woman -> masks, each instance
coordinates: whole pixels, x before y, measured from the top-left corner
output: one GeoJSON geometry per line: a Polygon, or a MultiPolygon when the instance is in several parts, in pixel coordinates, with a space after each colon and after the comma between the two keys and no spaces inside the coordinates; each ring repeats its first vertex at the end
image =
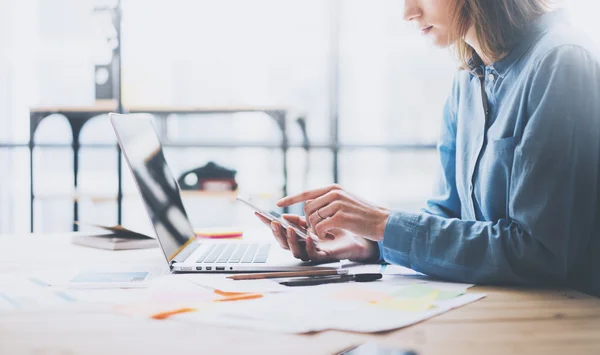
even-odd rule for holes
{"type": "Polygon", "coordinates": [[[381,260],[402,265],[423,273],[454,281],[479,283],[571,286],[600,296],[600,62],[589,43],[574,31],[561,11],[548,12],[543,0],[406,0],[404,17],[418,26],[424,36],[440,47],[454,46],[462,65],[444,110],[442,134],[439,144],[441,171],[435,195],[420,213],[393,211],[364,202],[336,185],[285,197],[277,203],[281,207],[305,202],[306,221],[298,216],[286,216],[290,221],[310,226],[323,241],[300,243],[292,230],[283,230],[278,222],[271,225],[278,242],[300,259],[321,261],[347,258],[360,261],[381,260]]]}

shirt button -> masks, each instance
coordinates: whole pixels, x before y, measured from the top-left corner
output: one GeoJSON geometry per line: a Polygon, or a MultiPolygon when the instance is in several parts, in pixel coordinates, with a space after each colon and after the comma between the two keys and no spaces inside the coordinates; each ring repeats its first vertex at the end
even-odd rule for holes
{"type": "Polygon", "coordinates": [[[495,79],[495,77],[493,73],[490,73],[488,76],[488,80],[491,82],[493,82],[495,79]]]}

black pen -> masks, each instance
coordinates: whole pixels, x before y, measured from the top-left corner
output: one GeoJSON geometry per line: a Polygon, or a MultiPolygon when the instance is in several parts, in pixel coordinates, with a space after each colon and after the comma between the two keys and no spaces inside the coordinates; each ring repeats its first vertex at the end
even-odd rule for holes
{"type": "Polygon", "coordinates": [[[363,274],[352,274],[331,276],[319,277],[308,278],[302,279],[295,279],[293,280],[280,282],[281,285],[290,286],[308,286],[326,284],[331,283],[356,282],[368,282],[377,280],[382,278],[382,274],[378,273],[367,273],[363,274]]]}

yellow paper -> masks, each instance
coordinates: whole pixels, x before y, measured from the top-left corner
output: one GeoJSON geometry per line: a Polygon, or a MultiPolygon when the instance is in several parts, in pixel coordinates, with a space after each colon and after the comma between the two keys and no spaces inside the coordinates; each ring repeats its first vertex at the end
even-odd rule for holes
{"type": "Polygon", "coordinates": [[[352,301],[373,303],[389,298],[389,294],[379,291],[362,288],[349,288],[347,289],[339,290],[331,294],[330,297],[335,299],[339,301],[352,301]]]}
{"type": "Polygon", "coordinates": [[[404,299],[394,299],[392,298],[377,302],[370,303],[376,306],[387,309],[399,311],[408,311],[415,312],[424,311],[429,309],[433,307],[433,301],[428,300],[424,300],[416,299],[418,300],[404,299]]]}
{"type": "Polygon", "coordinates": [[[435,291],[428,295],[416,298],[398,298],[390,297],[380,301],[370,303],[376,306],[391,310],[416,312],[428,310],[434,306],[434,303],[438,295],[439,291],[435,290],[435,291]]]}

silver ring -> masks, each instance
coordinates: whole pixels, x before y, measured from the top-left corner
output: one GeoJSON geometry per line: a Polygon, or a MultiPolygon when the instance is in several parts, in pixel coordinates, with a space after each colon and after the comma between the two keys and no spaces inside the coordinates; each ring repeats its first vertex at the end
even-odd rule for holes
{"type": "Polygon", "coordinates": [[[321,220],[325,220],[326,219],[322,217],[319,212],[320,210],[319,208],[316,212],[316,213],[321,220]]]}

